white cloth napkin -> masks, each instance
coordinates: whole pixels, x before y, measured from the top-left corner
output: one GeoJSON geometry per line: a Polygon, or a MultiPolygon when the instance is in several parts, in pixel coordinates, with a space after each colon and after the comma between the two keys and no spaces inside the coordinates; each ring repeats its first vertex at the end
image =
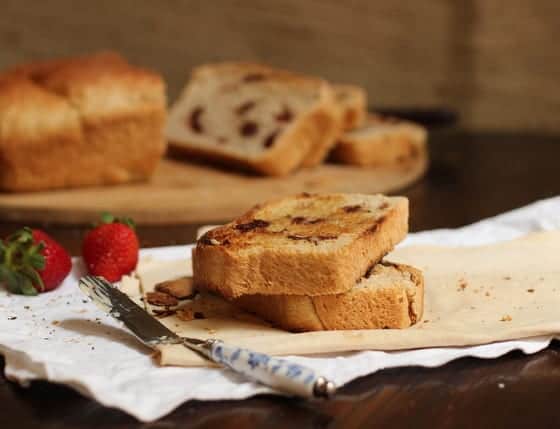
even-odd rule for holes
{"type": "MultiPolygon", "coordinates": [[[[0,353],[6,357],[5,373],[8,378],[24,385],[37,378],[67,385],[107,406],[121,409],[143,421],[152,421],[165,415],[184,402],[193,399],[201,400],[242,399],[261,393],[275,393],[266,387],[255,384],[225,370],[209,368],[194,368],[156,367],[151,358],[151,351],[142,345],[122,327],[87,301],[77,286],[77,280],[84,270],[81,262],[76,259],[72,273],[58,290],[35,297],[16,296],[0,290],[0,353]]],[[[534,353],[547,347],[553,337],[534,338],[461,348],[439,348],[394,352],[369,351],[314,357],[288,357],[294,361],[310,366],[341,385],[361,376],[386,368],[411,365],[435,367],[461,357],[495,358],[517,348],[525,353],[534,353]]],[[[560,196],[535,203],[526,207],[455,230],[433,230],[410,235],[400,246],[414,244],[431,244],[461,246],[476,245],[512,239],[533,231],[560,229],[560,196]]],[[[159,259],[183,259],[190,246],[175,246],[153,249],[144,249],[141,255],[152,255],[159,259]]]]}

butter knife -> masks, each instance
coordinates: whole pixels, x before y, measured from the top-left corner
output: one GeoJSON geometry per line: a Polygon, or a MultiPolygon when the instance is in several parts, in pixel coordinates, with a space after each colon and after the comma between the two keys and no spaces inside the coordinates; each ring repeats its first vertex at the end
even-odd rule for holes
{"type": "Polygon", "coordinates": [[[102,277],[90,276],[80,278],[79,285],[80,289],[101,309],[123,323],[138,339],[151,348],[164,344],[180,344],[205,358],[270,387],[289,394],[304,397],[326,398],[334,395],[336,388],[333,382],[317,374],[310,368],[261,353],[229,345],[217,339],[203,339],[180,337],[166,327],[136,304],[125,294],[102,277]]]}

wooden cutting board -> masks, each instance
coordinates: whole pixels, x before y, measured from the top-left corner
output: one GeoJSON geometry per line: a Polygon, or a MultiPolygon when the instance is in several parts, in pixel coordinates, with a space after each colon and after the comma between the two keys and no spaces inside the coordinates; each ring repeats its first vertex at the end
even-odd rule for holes
{"type": "Polygon", "coordinates": [[[325,164],[315,168],[303,170],[283,178],[253,176],[223,170],[209,166],[189,163],[180,160],[164,159],[149,183],[20,194],[0,194],[0,220],[23,222],[50,222],[68,224],[80,224],[95,221],[101,212],[108,211],[116,215],[133,217],[138,224],[166,224],[199,223],[228,220],[242,213],[256,203],[270,198],[305,192],[335,192],[392,193],[409,185],[421,177],[429,164],[426,158],[420,158],[389,168],[363,168],[331,164],[325,164]]]}

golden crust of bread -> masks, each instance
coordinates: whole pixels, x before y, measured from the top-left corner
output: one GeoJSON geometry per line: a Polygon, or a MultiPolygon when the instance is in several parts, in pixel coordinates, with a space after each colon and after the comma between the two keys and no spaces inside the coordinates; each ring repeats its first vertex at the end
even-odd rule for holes
{"type": "Polygon", "coordinates": [[[423,311],[424,284],[421,272],[411,266],[383,262],[374,266],[350,291],[339,294],[309,297],[310,296],[280,295],[276,296],[254,295],[245,295],[234,300],[234,304],[245,310],[253,313],[281,328],[296,332],[326,330],[379,329],[401,329],[409,327],[421,319],[423,311]]]}
{"type": "Polygon", "coordinates": [[[363,125],[366,120],[367,114],[367,94],[365,90],[357,85],[345,84],[336,84],[333,85],[336,101],[341,111],[340,113],[342,117],[341,121],[343,130],[351,130],[363,125]]]}
{"type": "Polygon", "coordinates": [[[158,75],[129,65],[119,54],[103,53],[90,56],[34,63],[19,66],[0,75],[0,189],[11,191],[31,191],[76,186],[114,184],[147,179],[166,149],[163,131],[165,116],[165,91],[163,81],[158,75]]]}
{"type": "Polygon", "coordinates": [[[327,157],[332,148],[334,147],[341,132],[341,128],[340,111],[334,102],[330,102],[325,104],[319,115],[315,115],[314,121],[310,121],[310,124],[304,131],[308,135],[312,133],[311,140],[315,142],[311,147],[301,164],[302,167],[313,167],[321,164],[327,157]],[[312,129],[311,124],[315,125],[312,129]]]}
{"type": "MultiPolygon", "coordinates": [[[[183,91],[183,97],[188,95],[193,82],[202,82],[207,79],[218,79],[225,76],[229,77],[236,76],[245,81],[255,80],[263,85],[273,85],[306,94],[314,100],[313,106],[306,112],[298,116],[289,127],[282,131],[271,148],[251,156],[228,152],[217,147],[197,145],[192,144],[177,137],[175,132],[168,132],[168,138],[173,149],[181,153],[223,164],[252,170],[267,175],[280,176],[288,174],[303,165],[308,166],[317,164],[324,160],[340,132],[340,121],[339,112],[331,86],[322,79],[306,76],[260,64],[243,62],[227,62],[199,66],[193,71],[191,81],[183,91]]],[[[240,84],[238,80],[232,86],[240,84]]]]}
{"type": "Polygon", "coordinates": [[[337,144],[332,153],[332,158],[339,162],[366,167],[392,165],[409,161],[409,160],[427,156],[427,132],[422,126],[410,122],[388,117],[384,117],[377,115],[370,115],[364,127],[347,133],[340,136],[337,144]]]}
{"type": "Polygon", "coordinates": [[[219,75],[244,75],[246,80],[251,81],[269,80],[277,82],[280,81],[294,86],[303,91],[317,92],[318,88],[326,84],[325,80],[317,77],[313,77],[263,64],[251,62],[223,62],[201,65],[195,68],[192,73],[193,79],[198,78],[206,79],[207,77],[219,75]]]}
{"type": "Polygon", "coordinates": [[[82,117],[87,120],[114,115],[136,113],[140,111],[161,110],[166,104],[164,82],[160,76],[147,70],[129,65],[120,55],[112,52],[104,52],[87,56],[31,63],[20,66],[6,72],[7,75],[15,75],[29,80],[45,90],[62,96],[78,109],[82,117]]]}
{"type": "Polygon", "coordinates": [[[331,114],[338,116],[338,126],[331,129],[323,128],[324,132],[320,137],[315,140],[319,143],[315,144],[302,162],[302,167],[313,167],[321,164],[328,156],[331,151],[335,146],[342,132],[355,128],[364,123],[367,114],[366,99],[366,93],[364,89],[354,85],[340,84],[332,85],[334,95],[331,114]]]}
{"type": "Polygon", "coordinates": [[[25,78],[14,76],[0,78],[0,147],[19,145],[27,145],[44,139],[60,137],[70,141],[81,139],[81,127],[79,114],[66,99],[57,95],[44,90],[25,78]]]}
{"type": "Polygon", "coordinates": [[[197,287],[214,291],[228,298],[234,298],[246,294],[285,295],[303,295],[314,296],[345,292],[351,289],[372,263],[378,261],[406,236],[408,228],[408,199],[400,197],[386,197],[381,195],[339,194],[315,195],[304,195],[276,200],[258,206],[233,222],[209,231],[199,239],[193,253],[193,279],[197,287]]]}

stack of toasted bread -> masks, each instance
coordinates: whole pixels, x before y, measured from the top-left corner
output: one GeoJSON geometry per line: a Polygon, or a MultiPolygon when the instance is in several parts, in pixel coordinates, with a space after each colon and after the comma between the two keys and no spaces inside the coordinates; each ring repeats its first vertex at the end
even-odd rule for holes
{"type": "Polygon", "coordinates": [[[388,197],[381,195],[340,194],[318,195],[303,194],[258,205],[241,217],[226,225],[210,230],[199,239],[193,253],[193,280],[196,288],[216,293],[245,309],[282,328],[293,331],[349,329],[406,328],[417,322],[421,317],[423,309],[423,280],[421,272],[412,267],[383,261],[383,257],[406,236],[408,229],[408,199],[401,197],[388,197]]]}
{"type": "Polygon", "coordinates": [[[355,85],[332,84],[318,77],[306,76],[253,63],[217,63],[196,68],[178,101],[171,107],[165,135],[175,149],[200,158],[231,166],[243,167],[267,175],[285,175],[303,167],[311,167],[321,164],[332,152],[332,158],[338,162],[361,166],[388,166],[403,163],[425,155],[427,134],[425,129],[419,125],[393,118],[387,118],[367,113],[367,91],[355,85]]]}

